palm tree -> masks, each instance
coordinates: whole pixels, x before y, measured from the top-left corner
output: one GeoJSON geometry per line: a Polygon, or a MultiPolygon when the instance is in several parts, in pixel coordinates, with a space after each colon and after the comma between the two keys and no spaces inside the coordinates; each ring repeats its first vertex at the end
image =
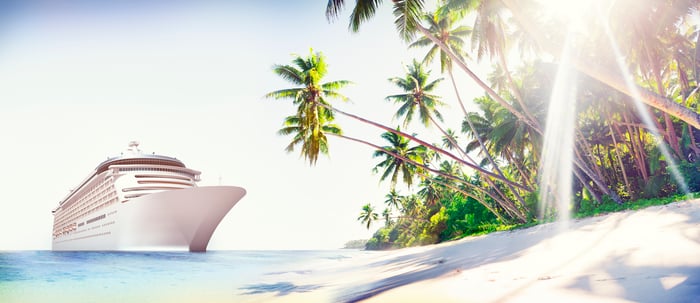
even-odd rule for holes
{"type": "Polygon", "coordinates": [[[424,70],[423,65],[414,59],[412,64],[406,66],[408,72],[405,76],[405,78],[393,77],[388,80],[393,83],[403,90],[405,93],[388,96],[384,99],[401,104],[396,114],[397,119],[405,115],[403,126],[406,127],[412,120],[417,109],[421,122],[427,127],[434,116],[442,122],[442,115],[437,111],[436,106],[443,105],[439,96],[430,93],[442,79],[441,78],[428,83],[429,71],[424,70]]]}
{"type": "Polygon", "coordinates": [[[381,135],[382,138],[388,141],[390,145],[381,147],[383,148],[374,152],[373,157],[383,157],[384,159],[374,167],[374,171],[378,172],[380,168],[385,169],[380,180],[382,181],[391,175],[391,185],[394,189],[400,173],[402,175],[402,179],[406,185],[410,187],[413,182],[415,172],[419,169],[414,165],[392,155],[387,152],[399,155],[420,164],[424,164],[424,157],[426,153],[426,146],[420,145],[409,147],[410,140],[394,133],[386,132],[381,135]]]}
{"type": "Polygon", "coordinates": [[[457,143],[457,139],[459,138],[456,134],[454,130],[448,128],[446,131],[446,136],[445,134],[442,138],[442,147],[451,150],[460,148],[457,143]]]}
{"type": "Polygon", "coordinates": [[[374,210],[374,207],[369,203],[368,203],[362,207],[362,211],[358,217],[357,220],[364,224],[366,224],[368,230],[370,226],[373,222],[378,220],[379,216],[374,210]]]}
{"type": "Polygon", "coordinates": [[[514,81],[508,68],[507,59],[507,25],[503,16],[504,6],[498,1],[480,1],[470,1],[468,7],[472,7],[476,14],[471,38],[472,48],[476,50],[478,61],[487,56],[491,59],[497,57],[498,68],[502,73],[505,78],[508,89],[520,106],[519,108],[533,124],[539,126],[537,119],[530,113],[524,103],[524,101],[519,89],[514,81]]]}
{"type": "Polygon", "coordinates": [[[418,196],[422,198],[427,206],[434,206],[438,204],[443,197],[445,192],[445,188],[438,183],[430,179],[425,178],[421,183],[421,189],[417,192],[418,196]]]}
{"type": "Polygon", "coordinates": [[[389,208],[385,208],[382,213],[382,216],[385,221],[385,226],[390,226],[394,223],[393,222],[391,218],[392,213],[390,209],[389,208]]]}
{"type": "MultiPolygon", "coordinates": [[[[634,98],[638,96],[642,102],[656,109],[674,116],[696,128],[700,128],[700,114],[663,96],[661,96],[638,85],[628,85],[625,80],[619,73],[609,70],[607,65],[591,64],[591,59],[583,57],[573,57],[570,63],[579,71],[607,85],[616,90],[634,98]]],[[[551,36],[541,34],[546,32],[532,20],[535,20],[523,13],[525,11],[518,1],[508,0],[501,0],[504,6],[508,8],[517,24],[533,39],[537,42],[538,46],[543,50],[556,57],[560,56],[563,45],[560,41],[555,41],[551,40],[551,36]]],[[[636,1],[624,1],[625,6],[620,7],[622,11],[635,7],[642,6],[636,1]]],[[[687,5],[685,8],[689,12],[693,6],[687,5]]],[[[620,28],[627,27],[623,22],[620,28]]],[[[455,1],[470,1],[468,0],[452,0],[455,1]]],[[[606,19],[616,20],[611,17],[606,19]]],[[[599,16],[602,18],[608,17],[606,16],[599,16]]],[[[589,32],[596,32],[592,30],[589,32]]]]}
{"type": "MultiPolygon", "coordinates": [[[[422,12],[424,0],[392,0],[393,6],[393,13],[395,17],[395,25],[401,37],[407,41],[410,41],[416,31],[422,12]]],[[[357,0],[350,16],[349,28],[354,32],[358,31],[361,24],[373,17],[377,10],[378,6],[382,4],[383,0],[357,0]]],[[[345,4],[345,0],[328,0],[326,15],[329,20],[336,19],[345,4]]]]}
{"type": "Polygon", "coordinates": [[[328,153],[327,141],[323,132],[329,130],[340,133],[340,129],[335,125],[328,127],[334,119],[333,112],[322,105],[329,105],[327,98],[336,98],[345,101],[348,99],[337,91],[351,82],[344,80],[320,83],[327,72],[327,66],[324,56],[319,52],[314,53],[311,49],[309,56],[304,58],[296,54],[291,65],[274,65],[273,70],[277,75],[291,83],[297,87],[274,91],[265,95],[266,98],[283,99],[291,99],[293,104],[297,106],[296,118],[288,117],[285,123],[286,127],[279,131],[283,134],[296,134],[292,142],[286,149],[292,151],[295,144],[302,144],[301,154],[313,165],[317,160],[320,153],[328,153]]]}
{"type": "Polygon", "coordinates": [[[387,209],[399,209],[400,202],[402,197],[393,187],[386,196],[385,194],[385,196],[386,200],[384,202],[387,207],[387,209]]]}
{"type": "Polygon", "coordinates": [[[324,117],[319,117],[319,132],[315,134],[312,132],[306,131],[304,127],[301,123],[299,116],[289,116],[285,118],[284,127],[279,130],[277,134],[284,135],[294,135],[292,142],[289,143],[285,149],[288,152],[293,152],[296,145],[301,145],[301,154],[304,155],[311,154],[314,149],[321,153],[328,154],[328,144],[326,134],[342,135],[342,132],[338,125],[328,123],[324,117]]]}
{"type": "MultiPolygon", "coordinates": [[[[424,19],[428,24],[428,30],[440,41],[446,46],[459,58],[464,61],[464,39],[473,31],[470,27],[462,25],[458,25],[462,15],[449,10],[439,9],[436,12],[424,14],[424,19]]],[[[437,54],[439,53],[441,72],[449,72],[452,79],[452,73],[453,62],[444,50],[441,50],[439,46],[431,41],[428,37],[422,36],[408,46],[410,48],[431,46],[423,60],[423,64],[427,64],[432,62],[437,54]]]]}
{"type": "MultiPolygon", "coordinates": [[[[461,38],[471,33],[473,38],[488,32],[492,36],[501,34],[501,40],[489,40],[499,42],[490,44],[484,43],[479,44],[477,56],[482,57],[484,52],[495,53],[502,48],[504,43],[503,26],[499,21],[498,13],[486,12],[493,7],[482,3],[478,5],[480,13],[474,25],[481,30],[476,32],[466,26],[459,26],[453,29],[453,24],[457,24],[463,15],[444,7],[439,8],[436,13],[427,14],[425,18],[430,25],[428,31],[450,50],[441,49],[437,43],[427,36],[421,37],[409,47],[426,46],[433,45],[425,57],[424,62],[431,62],[440,49],[441,68],[442,72],[448,71],[458,101],[465,116],[468,114],[460,96],[452,71],[453,61],[448,54],[448,50],[461,61],[465,61],[462,55],[464,42],[461,38]]],[[[482,149],[482,153],[486,156],[497,174],[505,178],[504,174],[491,156],[485,145],[481,142],[481,138],[477,135],[476,137],[482,149]]],[[[448,140],[449,146],[455,146],[456,142],[452,138],[449,133],[444,132],[444,138],[448,140]]],[[[538,125],[537,121],[532,118],[527,110],[521,106],[522,110],[529,118],[534,125],[538,125]]],[[[512,186],[508,185],[518,200],[522,203],[525,203],[512,186]]],[[[464,158],[471,158],[460,150],[464,158]]],[[[490,179],[486,179],[490,186],[494,186],[490,179]]],[[[471,126],[470,120],[464,120],[471,126]]],[[[476,133],[475,129],[471,129],[472,133],[476,133]]]]}

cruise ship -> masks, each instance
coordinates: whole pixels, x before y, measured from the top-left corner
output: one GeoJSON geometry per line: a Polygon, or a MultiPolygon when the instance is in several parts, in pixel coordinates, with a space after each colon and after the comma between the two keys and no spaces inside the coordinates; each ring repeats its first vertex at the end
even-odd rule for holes
{"type": "Polygon", "coordinates": [[[206,251],[210,238],[220,222],[229,211],[246,193],[244,188],[232,186],[197,186],[201,172],[186,167],[179,159],[153,154],[144,154],[138,147],[138,142],[131,141],[127,150],[120,155],[100,163],[77,188],[71,191],[52,212],[54,217],[52,249],[64,251],[132,251],[155,250],[187,250],[195,252],[206,251]]]}

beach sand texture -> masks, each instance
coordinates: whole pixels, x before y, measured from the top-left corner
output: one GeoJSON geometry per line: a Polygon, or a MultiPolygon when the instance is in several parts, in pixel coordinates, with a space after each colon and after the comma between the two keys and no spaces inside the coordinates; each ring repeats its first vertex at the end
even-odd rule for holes
{"type": "Polygon", "coordinates": [[[313,267],[268,276],[269,281],[247,286],[235,297],[245,302],[700,302],[700,199],[654,207],[571,221],[566,229],[558,223],[545,224],[526,229],[492,234],[437,245],[382,252],[344,260],[308,265],[313,267]]]}

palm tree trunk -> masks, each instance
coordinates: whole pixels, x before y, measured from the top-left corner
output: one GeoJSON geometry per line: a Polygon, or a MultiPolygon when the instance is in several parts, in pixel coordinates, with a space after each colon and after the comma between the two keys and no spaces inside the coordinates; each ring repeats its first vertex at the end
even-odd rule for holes
{"type": "Polygon", "coordinates": [[[587,155],[589,159],[589,162],[593,168],[594,172],[600,177],[603,178],[602,173],[599,166],[596,165],[596,160],[594,157],[593,149],[592,149],[585,137],[579,130],[576,131],[577,138],[579,143],[583,146],[585,155],[587,155]]]}
{"type": "Polygon", "coordinates": [[[519,161],[515,160],[515,159],[512,153],[508,147],[506,147],[506,156],[509,162],[513,164],[516,168],[523,179],[527,185],[533,188],[535,187],[532,183],[532,177],[527,173],[525,171],[522,167],[519,161]]]}
{"type": "Polygon", "coordinates": [[[498,51],[499,62],[508,82],[509,87],[513,95],[523,111],[523,112],[538,128],[542,128],[539,123],[529,111],[525,104],[519,89],[516,85],[508,68],[505,56],[502,51],[498,51]]]}
{"type": "MultiPolygon", "coordinates": [[[[463,190],[450,184],[423,174],[420,174],[424,177],[429,179],[433,182],[440,184],[446,187],[461,193],[467,197],[470,197],[474,199],[483,206],[485,207],[498,218],[502,222],[508,222],[511,220],[506,219],[492,206],[484,201],[481,197],[463,190]]],[[[493,198],[496,202],[500,204],[499,200],[495,199],[488,191],[483,191],[482,189],[481,193],[482,192],[488,195],[493,198]]]]}
{"type": "Polygon", "coordinates": [[[690,139],[690,143],[689,146],[693,151],[696,156],[699,155],[700,155],[700,150],[697,146],[693,128],[689,125],[687,127],[690,139]]]}
{"type": "Polygon", "coordinates": [[[585,162],[576,148],[575,150],[576,156],[574,160],[574,164],[587,176],[588,176],[603,193],[607,195],[614,201],[618,204],[622,204],[623,202],[619,196],[615,192],[610,190],[605,182],[585,165],[585,162]]]}
{"type": "Polygon", "coordinates": [[[493,98],[498,103],[514,115],[520,120],[531,126],[534,130],[540,134],[542,134],[542,130],[528,118],[514,108],[488,85],[483,81],[467,67],[466,63],[455,55],[450,48],[446,46],[443,42],[438,39],[429,31],[418,23],[416,26],[419,31],[434,43],[440,47],[440,49],[444,51],[452,61],[458,65],[466,74],[476,82],[478,86],[485,90],[487,94],[493,98]]]}
{"type": "Polygon", "coordinates": [[[596,191],[591,188],[588,182],[588,180],[583,177],[579,171],[576,167],[573,171],[574,174],[579,180],[582,184],[593,197],[596,201],[598,205],[602,204],[603,202],[600,196],[596,191]]]}
{"type": "MultiPolygon", "coordinates": [[[[478,142],[481,149],[496,172],[498,174],[504,179],[506,179],[505,175],[490,154],[480,135],[469,118],[460,95],[458,91],[451,70],[451,66],[447,69],[453,85],[458,101],[461,106],[465,116],[465,120],[467,121],[468,125],[478,142]]],[[[437,127],[450,142],[454,146],[459,146],[439,125],[433,118],[432,115],[428,115],[431,121],[437,127]]],[[[517,190],[511,185],[506,183],[511,192],[513,193],[520,204],[524,207],[525,205],[525,201],[517,190]]],[[[486,179],[490,186],[497,190],[506,200],[507,198],[500,191],[496,185],[487,177],[486,179]]],[[[468,157],[461,148],[457,148],[463,155],[468,157]]]]}
{"type": "MultiPolygon", "coordinates": [[[[648,182],[649,178],[646,165],[645,152],[643,146],[641,142],[640,134],[638,134],[637,129],[641,132],[641,128],[633,128],[627,124],[628,133],[632,142],[635,158],[637,161],[637,165],[640,172],[645,183],[648,182]]],[[[627,123],[628,119],[627,113],[623,111],[623,118],[627,123]]]]}
{"type": "MultiPolygon", "coordinates": [[[[665,124],[666,134],[665,136],[666,140],[675,152],[677,156],[682,156],[680,148],[673,123],[668,113],[663,112],[663,117],[665,124]]],[[[651,63],[652,73],[656,82],[658,93],[661,96],[665,96],[665,91],[663,87],[662,77],[661,77],[659,68],[656,62],[652,56],[645,42],[644,45],[644,50],[648,59],[651,63]]]]}
{"type": "Polygon", "coordinates": [[[636,197],[632,191],[628,177],[618,148],[618,143],[615,137],[615,132],[611,124],[613,120],[612,115],[608,112],[608,120],[611,122],[608,125],[615,149],[615,153],[618,164],[622,173],[626,188],[633,200],[636,197]]]}
{"type": "MultiPolygon", "coordinates": [[[[467,74],[498,103],[509,111],[519,119],[527,124],[541,135],[543,134],[541,129],[534,124],[521,113],[516,110],[475,74],[470,70],[462,60],[452,53],[451,49],[434,36],[425,28],[421,25],[417,23],[416,27],[419,31],[440,47],[450,58],[454,62],[467,74]]],[[[618,203],[622,203],[619,197],[608,189],[604,182],[597,178],[590,176],[591,178],[602,191],[606,193],[610,193],[609,196],[618,203]]],[[[580,163],[576,163],[581,169],[588,174],[587,169],[584,169],[580,163]]],[[[700,127],[700,115],[694,115],[698,117],[697,124],[700,127]]]]}
{"type": "MultiPolygon", "coordinates": [[[[330,135],[336,136],[340,138],[367,145],[377,150],[379,150],[411,164],[431,172],[442,176],[485,193],[498,202],[500,200],[484,189],[449,174],[444,173],[419,163],[395,153],[386,150],[379,146],[367,141],[343,135],[328,133],[330,135]]],[[[498,203],[505,207],[503,208],[512,212],[512,216],[522,223],[527,222],[527,217],[517,212],[513,212],[508,205],[510,203],[498,203]]],[[[469,195],[481,203],[485,207],[491,211],[497,216],[499,216],[496,210],[486,203],[470,194],[469,195]]],[[[440,183],[440,181],[431,177],[431,181],[440,183]]],[[[466,194],[469,194],[465,192],[459,191],[466,194]]]]}
{"type": "Polygon", "coordinates": [[[321,103],[316,103],[330,110],[345,116],[381,129],[407,138],[434,151],[447,156],[461,164],[469,167],[479,172],[521,189],[524,190],[531,191],[531,189],[502,177],[499,175],[484,169],[478,166],[468,162],[443,149],[437,147],[407,133],[399,131],[390,127],[381,124],[358,116],[338,109],[329,105],[321,103]]]}
{"type": "MultiPolygon", "coordinates": [[[[457,151],[458,149],[460,155],[465,158],[472,162],[476,165],[476,161],[475,161],[459,147],[452,137],[448,135],[446,131],[438,124],[432,116],[433,115],[427,115],[433,125],[435,125],[441,132],[449,141],[453,146],[458,146],[457,151]]],[[[479,173],[488,184],[492,188],[499,194],[504,201],[509,201],[507,197],[496,185],[489,177],[479,173]]],[[[505,179],[505,175],[496,167],[497,173],[505,179]]],[[[487,153],[487,157],[491,160],[487,150],[485,150],[485,147],[482,143],[482,149],[487,153]]],[[[513,187],[509,187],[513,192],[515,191],[513,187]]],[[[492,162],[495,165],[496,164],[492,162]]]]}

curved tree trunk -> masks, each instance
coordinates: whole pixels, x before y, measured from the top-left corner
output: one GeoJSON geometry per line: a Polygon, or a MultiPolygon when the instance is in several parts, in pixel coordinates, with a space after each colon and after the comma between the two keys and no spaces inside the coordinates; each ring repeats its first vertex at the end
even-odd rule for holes
{"type": "MultiPolygon", "coordinates": [[[[421,25],[417,23],[416,27],[421,33],[427,37],[434,43],[438,45],[450,58],[454,62],[467,74],[498,103],[509,111],[519,119],[527,124],[540,134],[543,134],[541,129],[535,125],[521,113],[516,110],[475,74],[469,69],[463,61],[452,53],[451,49],[434,36],[425,28],[421,25]]],[[[621,199],[616,194],[611,192],[605,183],[601,180],[592,176],[588,170],[581,165],[581,163],[576,163],[595,183],[600,189],[618,203],[622,203],[621,199]]],[[[698,116],[698,124],[700,127],[700,116],[698,116]]]]}
{"type": "MultiPolygon", "coordinates": [[[[633,148],[638,168],[640,172],[645,183],[649,181],[649,174],[647,168],[644,149],[643,145],[641,141],[640,135],[637,130],[639,128],[634,128],[628,125],[627,127],[630,138],[633,148]]],[[[628,117],[626,112],[622,112],[623,119],[628,123],[628,117]]],[[[639,132],[642,132],[640,127],[639,132]]]]}
{"type": "Polygon", "coordinates": [[[389,132],[405,137],[438,153],[445,155],[461,164],[469,167],[484,174],[521,189],[530,191],[532,190],[520,184],[511,181],[496,174],[471,163],[467,162],[451,153],[426,142],[412,135],[364,118],[358,116],[338,109],[330,105],[319,103],[319,105],[337,113],[356,120],[376,127],[389,132]]]}
{"type": "MultiPolygon", "coordinates": [[[[454,88],[457,99],[463,110],[468,125],[478,142],[480,147],[495,171],[504,179],[506,179],[505,175],[495,161],[481,138],[480,134],[476,130],[473,124],[469,118],[458,90],[450,68],[447,69],[454,88]]],[[[521,205],[521,206],[525,207],[525,201],[517,190],[509,184],[505,183],[521,205]]],[[[451,145],[460,147],[434,120],[432,116],[429,116],[430,119],[448,139],[453,144],[451,145]]],[[[507,200],[507,197],[501,193],[497,186],[487,177],[486,178],[487,182],[507,200]]],[[[469,157],[461,148],[457,148],[463,156],[469,157]]],[[[519,215],[524,217],[525,215],[520,211],[518,211],[519,215]]]]}
{"type": "Polygon", "coordinates": [[[514,115],[520,120],[531,126],[534,130],[540,134],[542,134],[542,130],[520,112],[514,108],[488,85],[483,81],[467,67],[466,63],[455,55],[452,50],[420,24],[417,24],[416,27],[420,32],[428,38],[447,54],[453,63],[455,63],[480,87],[491,97],[498,103],[514,115]]]}
{"type": "Polygon", "coordinates": [[[534,125],[541,129],[539,122],[535,118],[529,111],[524,102],[524,100],[509,71],[505,57],[502,51],[498,51],[499,59],[499,63],[502,69],[506,76],[509,86],[509,87],[512,92],[514,97],[521,107],[526,117],[530,119],[534,125]]]}
{"type": "MultiPolygon", "coordinates": [[[[377,150],[380,150],[394,157],[431,172],[442,176],[482,192],[490,196],[494,201],[499,202],[499,199],[486,190],[449,174],[431,168],[423,164],[418,163],[410,159],[384,149],[379,146],[364,140],[359,139],[343,135],[329,133],[329,135],[337,136],[337,137],[364,144],[369,146],[377,150]]],[[[518,220],[518,222],[523,223],[527,222],[527,217],[518,213],[517,208],[513,208],[512,203],[499,203],[512,217],[518,220]]],[[[492,207],[477,197],[470,194],[469,195],[479,202],[485,207],[491,211],[497,216],[500,217],[497,211],[492,207]]],[[[431,181],[440,182],[432,178],[431,177],[431,181]]],[[[465,194],[469,194],[464,191],[459,191],[465,194]]]]}
{"type": "Polygon", "coordinates": [[[574,168],[573,171],[574,174],[579,180],[582,184],[593,197],[596,201],[598,205],[602,204],[603,202],[600,196],[596,191],[591,188],[589,183],[587,179],[583,176],[581,174],[578,169],[574,168]]]}
{"type": "MultiPolygon", "coordinates": [[[[623,179],[626,187],[633,199],[635,198],[634,192],[633,194],[630,184],[622,159],[618,150],[618,143],[615,137],[615,133],[611,125],[609,123],[608,125],[615,148],[615,152],[616,158],[622,174],[623,175],[623,179]]],[[[612,122],[612,118],[608,112],[608,119],[612,122]]]]}

